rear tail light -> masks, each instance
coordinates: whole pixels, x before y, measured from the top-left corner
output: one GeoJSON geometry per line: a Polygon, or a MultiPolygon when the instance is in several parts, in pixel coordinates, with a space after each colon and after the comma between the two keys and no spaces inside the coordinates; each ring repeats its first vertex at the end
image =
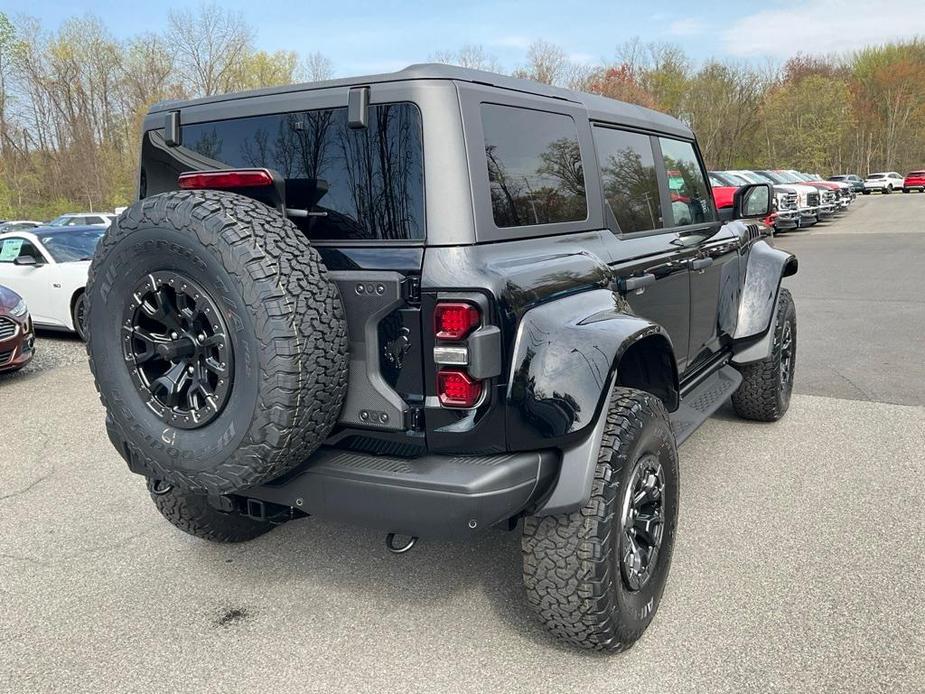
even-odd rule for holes
{"type": "Polygon", "coordinates": [[[477,403],[482,393],[482,382],[472,378],[464,371],[452,369],[443,369],[437,373],[437,393],[440,403],[446,407],[458,407],[471,408],[477,403]]]}
{"type": "Polygon", "coordinates": [[[462,302],[441,302],[436,305],[434,314],[435,328],[435,337],[440,340],[459,341],[468,336],[481,322],[481,313],[475,305],[462,302]]]}
{"type": "Polygon", "coordinates": [[[223,190],[272,186],[274,183],[272,175],[268,169],[243,169],[239,170],[196,171],[180,174],[178,178],[179,188],[190,190],[213,189],[223,190]]]}
{"type": "Polygon", "coordinates": [[[444,407],[457,408],[469,408],[474,407],[483,394],[483,381],[473,377],[468,371],[469,361],[468,338],[482,323],[481,310],[477,305],[463,301],[443,301],[436,304],[434,311],[434,333],[437,343],[434,348],[434,361],[440,368],[437,373],[437,393],[440,404],[444,407]]]}

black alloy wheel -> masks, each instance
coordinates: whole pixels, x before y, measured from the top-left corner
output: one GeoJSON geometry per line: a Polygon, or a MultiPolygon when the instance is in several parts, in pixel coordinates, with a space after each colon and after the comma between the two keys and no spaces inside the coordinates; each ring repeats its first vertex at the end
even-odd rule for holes
{"type": "Polygon", "coordinates": [[[123,355],[136,388],[148,407],[166,424],[182,429],[195,429],[206,425],[220,414],[230,396],[234,370],[233,351],[224,319],[213,298],[191,279],[177,272],[159,271],[147,275],[136,287],[128,299],[123,316],[123,355]]]}
{"type": "Polygon", "coordinates": [[[795,365],[794,353],[795,349],[792,323],[788,321],[784,325],[779,348],[780,354],[780,382],[782,389],[787,390],[792,379],[795,365]]]}
{"type": "Polygon", "coordinates": [[[664,527],[665,475],[656,455],[648,454],[636,462],[623,501],[619,552],[623,580],[630,591],[637,591],[644,587],[650,578],[657,561],[662,542],[664,527]]]}
{"type": "Polygon", "coordinates": [[[75,331],[77,335],[81,340],[86,341],[86,308],[87,306],[85,293],[81,293],[75,301],[72,311],[72,319],[75,331]]]}

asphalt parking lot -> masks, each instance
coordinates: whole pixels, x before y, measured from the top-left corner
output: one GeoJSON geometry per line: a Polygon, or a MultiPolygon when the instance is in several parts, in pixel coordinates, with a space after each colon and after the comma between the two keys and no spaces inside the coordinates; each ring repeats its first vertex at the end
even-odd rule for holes
{"type": "Polygon", "coordinates": [[[672,573],[659,613],[644,638],[625,655],[605,656],[575,652],[549,639],[534,621],[521,591],[518,533],[491,532],[471,545],[423,541],[408,555],[390,556],[380,534],[312,519],[294,522],[244,546],[216,546],[188,537],[162,520],[148,499],[142,479],[129,474],[108,441],[81,344],[70,338],[42,334],[35,363],[21,373],[0,379],[0,692],[194,691],[509,692],[649,691],[654,692],[921,692],[925,686],[925,364],[925,194],[862,197],[839,221],[780,236],[776,243],[800,256],[800,273],[788,281],[797,302],[799,334],[796,392],[785,420],[769,425],[746,423],[725,408],[683,446],[681,519],[672,573]]]}

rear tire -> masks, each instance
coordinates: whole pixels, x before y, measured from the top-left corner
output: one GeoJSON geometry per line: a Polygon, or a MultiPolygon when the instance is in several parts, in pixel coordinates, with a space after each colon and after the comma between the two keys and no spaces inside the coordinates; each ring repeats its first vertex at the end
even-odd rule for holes
{"type": "Polygon", "coordinates": [[[234,510],[223,511],[211,505],[208,497],[182,491],[167,484],[148,479],[148,489],[155,506],[162,516],[179,529],[193,536],[213,542],[224,543],[233,543],[251,540],[272,530],[276,525],[268,521],[259,521],[234,510]]]}
{"type": "Polygon", "coordinates": [[[769,422],[778,420],[785,414],[789,406],[793,385],[793,377],[796,360],[797,328],[795,306],[790,292],[782,287],[778,301],[774,340],[770,356],[759,362],[736,366],[744,379],[732,397],[734,408],[741,417],[752,420],[769,422]]]}
{"type": "Polygon", "coordinates": [[[667,581],[677,523],[679,474],[676,444],[663,403],[650,393],[619,387],[612,394],[589,502],[573,513],[525,518],[522,542],[524,580],[528,601],[546,628],[557,638],[585,649],[615,652],[625,650],[641,637],[656,612],[667,581]],[[647,494],[639,507],[635,506],[631,497],[647,494]],[[645,550],[657,534],[654,553],[645,550]],[[645,570],[644,581],[636,568],[645,570]]]}

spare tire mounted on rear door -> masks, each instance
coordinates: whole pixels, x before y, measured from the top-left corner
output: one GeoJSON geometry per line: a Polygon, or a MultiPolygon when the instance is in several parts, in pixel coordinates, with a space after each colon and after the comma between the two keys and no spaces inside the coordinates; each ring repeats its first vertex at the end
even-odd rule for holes
{"type": "Polygon", "coordinates": [[[117,219],[102,240],[91,267],[87,291],[87,332],[90,363],[107,416],[108,435],[133,466],[144,469],[148,476],[197,493],[226,494],[272,480],[304,461],[328,436],[338,417],[347,388],[347,335],[342,304],[317,251],[290,221],[266,205],[236,194],[214,191],[170,192],[139,201],[117,219]]]}

